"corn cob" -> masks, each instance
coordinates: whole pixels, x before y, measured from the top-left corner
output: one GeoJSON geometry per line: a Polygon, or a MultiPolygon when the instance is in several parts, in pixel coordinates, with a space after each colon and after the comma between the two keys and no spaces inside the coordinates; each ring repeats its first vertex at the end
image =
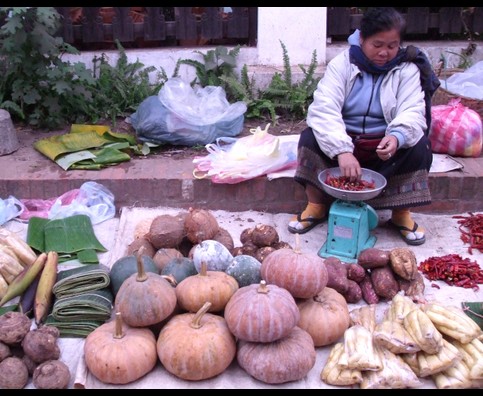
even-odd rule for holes
{"type": "Polygon", "coordinates": [[[43,268],[46,262],[47,257],[47,253],[41,253],[33,263],[27,267],[15,278],[13,282],[9,285],[6,293],[0,301],[0,306],[2,306],[7,302],[16,297],[21,295],[28,287],[34,280],[37,275],[43,268]]]}
{"type": "Polygon", "coordinates": [[[47,260],[41,274],[38,286],[36,291],[34,303],[34,317],[37,325],[41,323],[47,316],[51,307],[53,299],[53,287],[56,281],[58,264],[58,253],[54,251],[49,251],[47,255],[47,260]]]}
{"type": "Polygon", "coordinates": [[[14,253],[7,247],[0,248],[0,273],[9,284],[14,280],[16,276],[22,272],[24,268],[19,262],[14,253]]]}
{"type": "Polygon", "coordinates": [[[11,248],[18,258],[21,263],[24,267],[29,265],[33,263],[36,259],[37,255],[29,245],[20,237],[16,233],[12,232],[5,228],[0,227],[0,242],[5,245],[11,248]]]}

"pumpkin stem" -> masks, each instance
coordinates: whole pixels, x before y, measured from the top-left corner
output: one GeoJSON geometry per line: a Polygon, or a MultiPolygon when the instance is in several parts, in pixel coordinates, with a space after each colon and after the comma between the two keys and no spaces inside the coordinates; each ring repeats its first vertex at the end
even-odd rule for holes
{"type": "Polygon", "coordinates": [[[145,246],[141,246],[139,250],[136,252],[137,268],[137,276],[136,280],[139,282],[143,282],[147,280],[149,278],[148,277],[145,271],[142,259],[142,256],[145,250],[145,246]]]}
{"type": "Polygon", "coordinates": [[[169,274],[171,275],[161,275],[161,277],[165,279],[169,282],[171,286],[175,287],[177,286],[177,282],[173,275],[169,274]]]}
{"type": "Polygon", "coordinates": [[[122,323],[121,314],[120,312],[116,312],[115,317],[115,332],[113,336],[113,338],[118,339],[120,339],[124,337],[124,334],[122,330],[122,323]]]}
{"type": "Polygon", "coordinates": [[[267,287],[265,279],[260,281],[260,286],[257,291],[259,293],[267,294],[269,291],[268,287],[267,287]]]}
{"type": "Polygon", "coordinates": [[[207,263],[204,261],[202,261],[201,264],[200,272],[199,275],[202,276],[207,276],[207,263]]]}
{"type": "Polygon", "coordinates": [[[193,319],[190,325],[193,329],[198,329],[202,327],[201,322],[201,320],[204,314],[208,312],[212,305],[212,303],[208,301],[198,310],[193,319]]]}
{"type": "Polygon", "coordinates": [[[295,245],[294,249],[293,249],[295,253],[299,254],[301,253],[300,242],[300,236],[297,232],[295,235],[295,245]]]}

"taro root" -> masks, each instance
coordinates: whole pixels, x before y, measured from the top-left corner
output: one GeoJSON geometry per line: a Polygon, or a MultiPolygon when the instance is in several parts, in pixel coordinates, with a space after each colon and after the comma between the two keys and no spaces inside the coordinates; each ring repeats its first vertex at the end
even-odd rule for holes
{"type": "Polygon", "coordinates": [[[206,240],[211,240],[219,232],[219,225],[216,219],[210,211],[203,209],[190,208],[185,220],[184,225],[186,235],[193,244],[198,244],[206,240]]]}
{"type": "Polygon", "coordinates": [[[68,366],[60,360],[50,360],[40,364],[35,370],[33,374],[33,383],[36,389],[66,389],[69,384],[71,376],[68,366]]]}
{"type": "Polygon", "coordinates": [[[21,357],[27,368],[30,376],[32,376],[36,367],[39,365],[31,359],[28,355],[24,354],[23,355],[22,357],[21,357]]]}
{"type": "Polygon", "coordinates": [[[182,258],[184,257],[182,253],[177,249],[173,248],[160,248],[162,249],[158,249],[153,257],[153,260],[160,273],[161,273],[164,268],[167,264],[170,261],[175,258],[182,258]]]}
{"type": "Polygon", "coordinates": [[[408,280],[413,280],[416,276],[418,269],[417,260],[415,254],[411,249],[403,247],[404,248],[395,248],[390,251],[390,265],[394,272],[402,278],[408,280]]]}
{"type": "Polygon", "coordinates": [[[0,317],[0,341],[8,345],[12,345],[20,343],[24,339],[25,335],[29,332],[31,325],[31,319],[26,315],[22,313],[18,312],[8,312],[1,316],[0,317]]]}
{"type": "Polygon", "coordinates": [[[225,246],[230,252],[233,250],[234,246],[234,242],[232,237],[230,233],[225,229],[220,227],[218,231],[212,239],[219,242],[225,246]]]}
{"type": "Polygon", "coordinates": [[[25,353],[27,355],[36,363],[41,363],[50,360],[58,359],[60,355],[60,350],[57,344],[58,334],[58,329],[52,326],[43,326],[41,328],[29,331],[22,341],[22,346],[25,353]],[[54,328],[57,332],[57,333],[51,329],[54,328]]]}
{"type": "Polygon", "coordinates": [[[154,247],[155,249],[166,248],[176,248],[182,241],[185,234],[184,228],[185,216],[179,214],[177,215],[160,215],[154,218],[150,226],[149,232],[146,235],[146,237],[154,247]]]}
{"type": "Polygon", "coordinates": [[[140,221],[135,225],[134,234],[134,239],[136,239],[144,237],[148,233],[153,220],[153,218],[147,218],[140,221]]]}
{"type": "Polygon", "coordinates": [[[145,237],[141,237],[132,241],[128,246],[126,250],[126,255],[134,255],[141,247],[145,247],[143,254],[148,256],[151,258],[153,258],[156,252],[156,250],[149,240],[145,237]]]}
{"type": "Polygon", "coordinates": [[[251,234],[251,239],[253,243],[259,247],[271,246],[279,242],[279,237],[278,233],[274,227],[269,225],[263,224],[257,224],[253,230],[251,234]]]}
{"type": "Polygon", "coordinates": [[[12,356],[12,353],[8,345],[2,342],[0,342],[0,362],[7,358],[8,357],[12,356]]]}
{"type": "Polygon", "coordinates": [[[238,247],[234,247],[231,252],[233,257],[237,256],[244,255],[243,248],[243,246],[236,246],[238,247]]]}
{"type": "Polygon", "coordinates": [[[265,258],[271,253],[277,250],[273,247],[269,246],[265,246],[258,249],[255,253],[255,257],[261,264],[265,258]]]}
{"type": "Polygon", "coordinates": [[[256,256],[256,253],[258,250],[259,249],[257,245],[256,245],[251,241],[247,241],[242,247],[242,254],[248,255],[254,257],[256,256]]]}
{"type": "Polygon", "coordinates": [[[15,357],[9,357],[0,362],[0,388],[5,389],[22,389],[26,386],[28,382],[29,376],[28,370],[21,358],[15,357]]]}
{"type": "Polygon", "coordinates": [[[240,241],[242,244],[243,245],[249,241],[252,242],[252,233],[254,229],[254,227],[250,228],[247,228],[242,231],[240,235],[240,241]]]}
{"type": "Polygon", "coordinates": [[[278,249],[287,248],[292,249],[292,246],[287,242],[284,241],[280,241],[271,246],[278,250],[278,249]]]}

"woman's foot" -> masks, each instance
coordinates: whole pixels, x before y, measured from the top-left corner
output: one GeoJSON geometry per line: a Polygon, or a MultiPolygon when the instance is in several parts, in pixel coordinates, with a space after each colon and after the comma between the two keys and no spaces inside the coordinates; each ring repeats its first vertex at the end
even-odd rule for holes
{"type": "Polygon", "coordinates": [[[317,204],[309,202],[305,210],[292,218],[289,223],[288,228],[289,232],[299,234],[303,234],[309,231],[319,224],[325,220],[326,214],[326,204],[317,204]]]}
{"type": "Polygon", "coordinates": [[[409,245],[422,245],[425,241],[425,229],[417,224],[411,217],[409,209],[394,209],[392,212],[392,217],[387,223],[398,230],[403,240],[409,245]]]}

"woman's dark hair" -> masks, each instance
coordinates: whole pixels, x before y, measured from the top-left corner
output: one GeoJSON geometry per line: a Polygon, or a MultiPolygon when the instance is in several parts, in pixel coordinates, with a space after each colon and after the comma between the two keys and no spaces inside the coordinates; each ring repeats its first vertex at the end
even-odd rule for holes
{"type": "Polygon", "coordinates": [[[370,7],[365,13],[361,21],[360,34],[362,38],[367,38],[378,33],[395,29],[399,32],[402,39],[406,26],[406,22],[403,16],[395,9],[391,7],[370,7]]]}

